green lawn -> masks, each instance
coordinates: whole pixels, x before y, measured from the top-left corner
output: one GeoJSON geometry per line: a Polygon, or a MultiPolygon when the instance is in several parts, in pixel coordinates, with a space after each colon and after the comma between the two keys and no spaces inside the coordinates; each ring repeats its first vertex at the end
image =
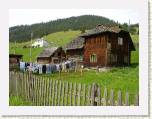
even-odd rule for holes
{"type": "Polygon", "coordinates": [[[9,105],[14,106],[26,106],[31,105],[31,103],[23,100],[21,97],[15,96],[10,96],[9,101],[9,105]]]}

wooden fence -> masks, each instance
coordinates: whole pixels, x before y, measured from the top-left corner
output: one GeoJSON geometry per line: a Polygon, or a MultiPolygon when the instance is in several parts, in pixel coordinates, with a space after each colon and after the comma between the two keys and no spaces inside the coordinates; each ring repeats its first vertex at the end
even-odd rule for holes
{"type": "Polygon", "coordinates": [[[138,95],[134,95],[134,100],[132,104],[130,102],[130,96],[128,92],[126,92],[124,98],[122,98],[122,93],[120,90],[116,93],[115,94],[113,88],[108,94],[108,89],[106,88],[103,90],[101,90],[101,87],[96,84],[89,85],[78,83],[80,84],[66,82],[61,80],[52,80],[49,78],[44,77],[31,74],[32,73],[26,73],[16,72],[10,71],[9,78],[9,95],[15,96],[19,96],[20,97],[26,101],[28,101],[34,106],[97,106],[128,106],[132,105],[137,106],[139,105],[139,97],[138,95]]]}

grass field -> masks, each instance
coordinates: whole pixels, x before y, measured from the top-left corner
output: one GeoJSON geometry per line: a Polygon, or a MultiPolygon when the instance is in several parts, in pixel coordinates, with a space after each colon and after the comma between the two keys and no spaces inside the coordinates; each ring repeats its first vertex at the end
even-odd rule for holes
{"type": "Polygon", "coordinates": [[[27,105],[25,106],[31,105],[31,103],[23,100],[21,97],[15,96],[10,96],[9,103],[9,105],[14,106],[24,106],[27,105]]]}

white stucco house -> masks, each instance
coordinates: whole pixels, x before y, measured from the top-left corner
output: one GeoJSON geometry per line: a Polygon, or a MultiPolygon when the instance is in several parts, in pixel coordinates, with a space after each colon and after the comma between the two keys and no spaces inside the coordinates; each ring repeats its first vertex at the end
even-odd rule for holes
{"type": "Polygon", "coordinates": [[[34,43],[33,42],[32,47],[48,47],[49,45],[49,43],[45,40],[43,38],[40,38],[36,39],[34,43]]]}

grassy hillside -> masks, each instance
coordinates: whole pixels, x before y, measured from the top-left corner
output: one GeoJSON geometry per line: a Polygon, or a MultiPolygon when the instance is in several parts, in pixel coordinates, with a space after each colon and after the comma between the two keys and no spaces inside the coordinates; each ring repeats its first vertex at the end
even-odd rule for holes
{"type": "Polygon", "coordinates": [[[62,32],[64,31],[60,32],[53,33],[43,37],[45,39],[52,45],[55,46],[63,46],[63,47],[72,40],[76,37],[80,35],[81,31],[74,31],[70,30],[68,31],[62,32]]]}
{"type": "MultiPolygon", "coordinates": [[[[63,46],[63,47],[72,40],[79,35],[80,35],[81,32],[79,31],[74,31],[70,30],[65,32],[64,31],[62,32],[58,32],[50,34],[46,36],[43,37],[49,42],[51,46],[63,46]]],[[[30,46],[31,42],[29,40],[28,42],[16,43],[17,44],[13,43],[10,43],[9,46],[9,53],[14,53],[14,50],[16,54],[22,54],[23,56],[23,60],[26,61],[30,61],[30,48],[22,48],[25,46],[30,46]]],[[[31,58],[34,63],[36,60],[36,58],[40,53],[43,49],[44,48],[32,48],[32,58],[31,58]]],[[[34,42],[34,40],[31,41],[34,42]]]]}

